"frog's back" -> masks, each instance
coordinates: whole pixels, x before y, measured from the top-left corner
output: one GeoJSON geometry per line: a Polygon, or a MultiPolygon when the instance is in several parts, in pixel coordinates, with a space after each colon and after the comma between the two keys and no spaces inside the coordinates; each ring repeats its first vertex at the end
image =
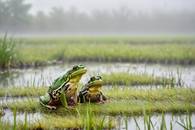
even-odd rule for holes
{"type": "Polygon", "coordinates": [[[66,77],[64,76],[62,76],[58,78],[51,84],[53,85],[49,86],[48,93],[50,93],[58,88],[65,82],[67,82],[68,79],[66,75],[66,77]]]}

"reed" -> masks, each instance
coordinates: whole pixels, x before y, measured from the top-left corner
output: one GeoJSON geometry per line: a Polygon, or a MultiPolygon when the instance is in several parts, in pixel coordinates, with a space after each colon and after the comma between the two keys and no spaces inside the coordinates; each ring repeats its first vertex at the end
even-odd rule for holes
{"type": "Polygon", "coordinates": [[[5,34],[4,37],[0,37],[0,68],[4,68],[3,69],[11,67],[11,64],[12,66],[15,59],[16,55],[15,44],[16,44],[14,39],[8,38],[7,34],[5,34]]]}

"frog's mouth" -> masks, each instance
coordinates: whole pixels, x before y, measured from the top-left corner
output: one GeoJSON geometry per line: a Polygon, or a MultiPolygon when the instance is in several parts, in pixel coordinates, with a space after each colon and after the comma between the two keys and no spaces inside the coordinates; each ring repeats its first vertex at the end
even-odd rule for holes
{"type": "Polygon", "coordinates": [[[91,87],[95,88],[99,88],[100,86],[100,89],[103,83],[103,81],[101,80],[97,80],[93,82],[87,84],[88,87],[89,85],[89,88],[93,88],[91,87]]]}
{"type": "Polygon", "coordinates": [[[95,93],[94,94],[99,92],[101,90],[103,81],[101,80],[99,80],[88,84],[89,88],[89,92],[91,93],[95,93]]]}
{"type": "Polygon", "coordinates": [[[89,88],[89,92],[92,93],[96,93],[100,91],[102,87],[101,85],[95,85],[97,86],[93,86],[89,88]]]}
{"type": "Polygon", "coordinates": [[[78,76],[81,76],[87,72],[87,69],[85,68],[81,68],[83,69],[80,69],[72,73],[70,76],[71,79],[78,76]]]}

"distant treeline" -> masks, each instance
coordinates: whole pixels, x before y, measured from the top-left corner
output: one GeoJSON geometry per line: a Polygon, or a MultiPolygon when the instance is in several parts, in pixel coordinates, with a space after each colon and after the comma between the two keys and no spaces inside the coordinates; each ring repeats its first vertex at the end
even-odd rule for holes
{"type": "Polygon", "coordinates": [[[186,10],[180,11],[169,11],[157,10],[150,13],[142,12],[136,12],[127,7],[123,7],[111,11],[99,10],[95,10],[89,13],[85,13],[80,11],[73,7],[67,10],[63,10],[62,8],[53,7],[49,13],[47,14],[41,11],[38,12],[34,15],[30,14],[29,11],[31,9],[31,5],[26,3],[25,0],[0,0],[0,32],[2,33],[6,32],[31,33],[35,33],[39,32],[46,33],[56,33],[54,32],[63,33],[77,33],[81,32],[88,33],[148,33],[164,32],[177,33],[195,33],[195,10],[193,11],[186,10]]]}

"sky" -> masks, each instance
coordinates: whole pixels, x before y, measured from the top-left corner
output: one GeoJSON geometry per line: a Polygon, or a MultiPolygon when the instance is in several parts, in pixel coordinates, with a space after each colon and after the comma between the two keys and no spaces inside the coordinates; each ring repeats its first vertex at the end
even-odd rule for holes
{"type": "Polygon", "coordinates": [[[195,10],[195,0],[26,0],[27,3],[31,3],[32,5],[31,13],[34,14],[38,11],[41,11],[39,10],[46,12],[46,13],[50,11],[51,7],[60,7],[66,9],[64,10],[71,8],[71,7],[75,7],[80,11],[90,13],[88,12],[92,11],[96,9],[103,10],[109,10],[116,9],[120,7],[126,6],[130,8],[131,10],[136,11],[150,12],[155,10],[160,9],[167,11],[184,10],[195,10]]]}

